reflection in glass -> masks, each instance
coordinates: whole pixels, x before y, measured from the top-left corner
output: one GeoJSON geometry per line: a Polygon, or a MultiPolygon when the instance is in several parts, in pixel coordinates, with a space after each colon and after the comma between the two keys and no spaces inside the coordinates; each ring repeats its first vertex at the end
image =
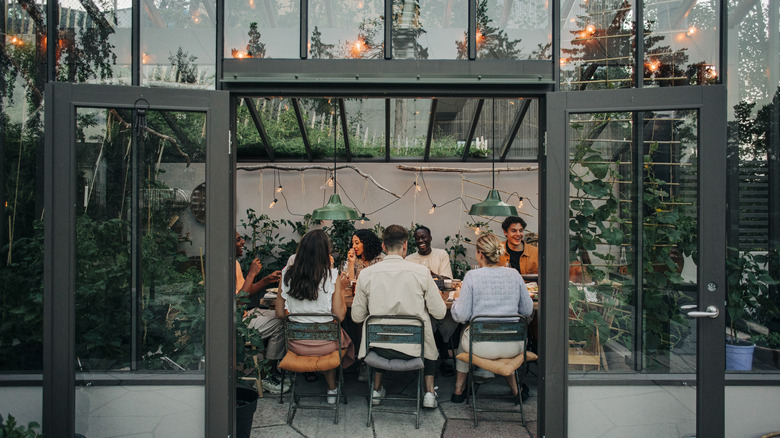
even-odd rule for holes
{"type": "Polygon", "coordinates": [[[189,86],[197,88],[213,88],[215,81],[215,56],[216,29],[215,0],[206,0],[195,2],[177,0],[170,2],[162,2],[158,0],[150,0],[143,3],[141,20],[142,84],[153,86],[189,86]]]}
{"type": "Polygon", "coordinates": [[[461,12],[468,10],[467,0],[438,0],[422,2],[414,0],[393,0],[393,37],[392,46],[394,59],[455,59],[457,55],[456,46],[451,42],[460,40],[467,30],[467,15],[461,12]]]}
{"type": "Polygon", "coordinates": [[[308,44],[310,59],[382,59],[384,55],[384,26],[383,22],[384,10],[384,3],[380,0],[310,0],[309,5],[309,30],[310,34],[308,44]]]}
{"type": "Polygon", "coordinates": [[[150,111],[145,119],[148,125],[145,140],[132,144],[131,112],[124,110],[82,109],[77,113],[78,198],[76,236],[76,371],[111,370],[202,370],[204,357],[205,309],[202,264],[205,231],[190,207],[190,195],[195,187],[205,180],[205,115],[196,113],[150,111]],[[133,205],[132,189],[134,172],[139,180],[138,205],[133,205]],[[140,254],[140,272],[136,271],[133,261],[134,254],[140,254]],[[136,243],[132,239],[132,229],[137,229],[141,237],[136,243]],[[141,154],[138,162],[133,162],[133,147],[141,154]],[[133,300],[132,288],[136,282],[139,295],[133,300]],[[137,334],[137,342],[133,345],[133,334],[137,334]]]}
{"type": "Polygon", "coordinates": [[[57,77],[59,81],[72,82],[129,83],[131,79],[130,69],[131,59],[130,47],[131,11],[131,2],[126,0],[120,2],[104,0],[85,2],[74,0],[65,0],[60,2],[59,31],[59,57],[57,77]]]}
{"type": "Polygon", "coordinates": [[[719,47],[720,36],[719,25],[720,0],[700,0],[679,4],[661,0],[645,0],[644,16],[646,24],[645,34],[644,69],[644,83],[648,86],[704,85],[718,83],[719,47]]]}
{"type": "MultiPolygon", "coordinates": [[[[477,31],[476,35],[477,53],[477,59],[505,59],[514,60],[537,59],[552,59],[551,48],[552,33],[550,3],[528,0],[470,0],[477,2],[477,31]]],[[[461,40],[457,42],[458,50],[458,59],[464,59],[468,55],[465,34],[461,40]]]]}
{"type": "Polygon", "coordinates": [[[225,0],[225,57],[241,59],[246,58],[295,58],[299,57],[300,23],[300,11],[299,0],[225,0]]]}
{"type": "Polygon", "coordinates": [[[562,7],[561,14],[562,19],[560,31],[561,45],[560,61],[561,75],[561,89],[565,91],[599,89],[628,88],[633,86],[632,79],[634,68],[633,56],[634,50],[635,0],[595,0],[588,2],[565,2],[562,7]]]}

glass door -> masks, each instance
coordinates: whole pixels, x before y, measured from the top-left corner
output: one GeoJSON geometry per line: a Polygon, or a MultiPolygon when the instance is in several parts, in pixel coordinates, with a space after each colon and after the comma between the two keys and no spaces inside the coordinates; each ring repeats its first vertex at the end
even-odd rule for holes
{"type": "Polygon", "coordinates": [[[227,93],[219,92],[88,85],[53,84],[47,89],[46,210],[45,311],[45,353],[44,426],[86,436],[142,435],[155,436],[226,436],[231,425],[230,392],[224,385],[230,375],[232,303],[230,257],[232,253],[232,174],[227,93]],[[48,410],[49,405],[69,408],[48,410]]]}
{"type": "Polygon", "coordinates": [[[541,233],[543,242],[543,284],[548,292],[542,296],[542,356],[545,360],[542,412],[562,405],[566,407],[566,421],[556,427],[544,412],[541,419],[543,433],[564,436],[620,436],[723,437],[725,294],[725,88],[712,86],[549,94],[547,103],[548,133],[543,175],[547,221],[541,233]]]}

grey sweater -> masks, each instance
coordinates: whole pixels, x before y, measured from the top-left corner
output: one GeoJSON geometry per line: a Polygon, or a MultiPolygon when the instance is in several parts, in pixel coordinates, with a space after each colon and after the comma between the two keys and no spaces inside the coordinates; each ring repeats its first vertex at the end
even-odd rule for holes
{"type": "Polygon", "coordinates": [[[533,304],[525,284],[521,276],[515,269],[506,267],[486,267],[468,271],[463,280],[459,298],[452,304],[451,311],[453,319],[462,323],[467,323],[473,316],[482,315],[513,315],[518,313],[527,316],[531,315],[533,308],[533,304]]]}

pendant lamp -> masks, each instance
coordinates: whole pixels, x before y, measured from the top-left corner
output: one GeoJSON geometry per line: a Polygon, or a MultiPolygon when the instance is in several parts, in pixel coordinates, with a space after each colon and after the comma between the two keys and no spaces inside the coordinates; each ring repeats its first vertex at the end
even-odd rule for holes
{"type": "Polygon", "coordinates": [[[515,206],[503,202],[498,191],[495,188],[495,97],[492,103],[492,127],[493,137],[491,141],[492,157],[492,188],[484,201],[473,204],[469,211],[469,215],[477,215],[494,217],[497,216],[515,216],[518,214],[515,206]]]}
{"type": "MultiPolygon", "coordinates": [[[[315,209],[312,214],[312,220],[355,220],[360,218],[356,210],[343,205],[337,191],[338,186],[336,178],[336,131],[339,119],[339,115],[336,111],[336,117],[334,121],[334,161],[333,182],[334,192],[325,206],[315,209]]],[[[336,108],[339,108],[337,103],[336,108]]]]}

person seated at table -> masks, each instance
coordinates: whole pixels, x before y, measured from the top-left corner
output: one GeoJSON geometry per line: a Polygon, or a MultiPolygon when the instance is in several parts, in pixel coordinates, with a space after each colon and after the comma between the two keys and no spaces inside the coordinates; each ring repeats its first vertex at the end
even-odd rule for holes
{"type": "MultiPolygon", "coordinates": [[[[432,275],[441,279],[445,278],[449,279],[453,278],[449,255],[445,250],[431,247],[432,236],[429,228],[421,225],[416,228],[414,235],[417,252],[406,256],[406,260],[425,266],[429,269],[432,275]]],[[[449,314],[440,320],[433,320],[433,329],[434,333],[438,333],[442,336],[436,338],[437,343],[437,347],[440,353],[440,357],[448,357],[447,350],[447,345],[458,327],[458,323],[456,323],[449,314]]],[[[442,360],[440,364],[440,371],[443,376],[448,377],[454,375],[454,369],[448,360],[442,360]]]]}
{"type": "MultiPolygon", "coordinates": [[[[423,407],[434,408],[438,405],[434,384],[435,366],[438,355],[435,344],[429,316],[439,320],[446,315],[446,306],[428,269],[420,265],[404,260],[407,250],[408,234],[405,228],[399,225],[389,225],[383,233],[383,247],[387,255],[383,261],[363,270],[357,281],[352,309],[352,318],[354,322],[361,323],[370,315],[400,315],[417,316],[423,320],[424,328],[424,364],[425,394],[423,400],[423,407]]],[[[420,356],[419,347],[407,344],[399,344],[392,348],[371,348],[379,355],[389,359],[409,359],[420,356]]],[[[382,371],[377,369],[373,384],[374,404],[379,404],[387,392],[382,385],[382,371]]],[[[367,353],[365,326],[361,343],[359,357],[364,358],[367,353]]]]}
{"type": "MultiPolygon", "coordinates": [[[[281,293],[278,294],[275,308],[277,318],[284,318],[287,311],[294,322],[331,322],[330,317],[293,317],[299,313],[332,313],[342,322],[347,312],[343,293],[350,284],[346,274],[339,275],[332,265],[331,251],[332,247],[331,241],[323,230],[312,230],[302,238],[293,264],[282,269],[281,293]]],[[[289,349],[300,356],[323,356],[335,352],[339,345],[334,341],[301,340],[289,342],[289,349]]],[[[355,355],[354,346],[345,331],[341,329],[341,346],[346,352],[342,360],[343,368],[353,364],[355,355]]],[[[327,403],[332,404],[336,403],[337,385],[336,368],[324,373],[328,389],[327,403]]]]}
{"type": "MultiPolygon", "coordinates": [[[[499,238],[492,234],[481,235],[476,244],[476,258],[480,268],[468,271],[463,280],[460,291],[451,308],[452,317],[458,322],[468,323],[472,317],[479,315],[517,315],[531,316],[533,309],[533,304],[523,279],[515,269],[501,266],[501,258],[505,249],[499,238]]],[[[503,343],[497,344],[483,343],[475,344],[473,354],[487,359],[510,358],[519,355],[524,347],[522,341],[515,344],[503,343]]],[[[457,360],[456,365],[456,382],[451,401],[460,404],[466,397],[465,386],[468,369],[468,363],[457,360]]],[[[458,353],[469,351],[469,327],[462,332],[458,353]]],[[[518,387],[512,375],[506,377],[513,395],[517,395],[518,387]]]]}
{"type": "Polygon", "coordinates": [[[365,229],[355,230],[355,232],[352,237],[352,246],[347,255],[347,271],[350,281],[356,281],[362,269],[377,263],[383,260],[384,256],[382,252],[382,242],[372,230],[365,229]]]}
{"type": "Polygon", "coordinates": [[[521,275],[532,274],[538,274],[538,250],[536,246],[526,244],[524,240],[524,232],[526,227],[526,223],[522,218],[515,216],[508,216],[502,223],[502,227],[506,240],[504,246],[506,252],[502,255],[500,263],[505,266],[511,267],[517,270],[521,275]]]}

